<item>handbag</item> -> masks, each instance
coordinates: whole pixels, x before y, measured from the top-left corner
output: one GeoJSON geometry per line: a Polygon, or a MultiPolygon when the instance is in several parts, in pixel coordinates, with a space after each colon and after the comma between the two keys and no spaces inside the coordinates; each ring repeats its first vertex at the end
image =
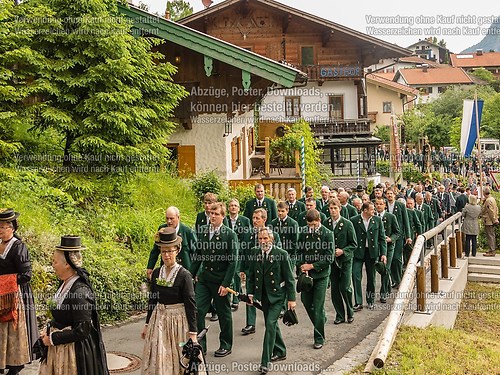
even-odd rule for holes
{"type": "MultiPolygon", "coordinates": [[[[43,343],[42,338],[38,338],[38,339],[34,344],[32,350],[33,355],[35,360],[39,359],[41,363],[45,361],[47,357],[48,353],[48,347],[43,343]]],[[[47,325],[46,334],[49,335],[50,333],[50,328],[51,326],[50,321],[47,325]]]]}

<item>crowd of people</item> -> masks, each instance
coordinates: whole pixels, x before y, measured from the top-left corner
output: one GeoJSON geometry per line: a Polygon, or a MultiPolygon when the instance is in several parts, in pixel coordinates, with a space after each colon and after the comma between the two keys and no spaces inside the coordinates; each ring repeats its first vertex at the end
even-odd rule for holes
{"type": "MultiPolygon", "coordinates": [[[[245,301],[246,322],[240,333],[245,336],[255,333],[257,312],[262,310],[265,320],[265,331],[259,370],[262,375],[268,373],[272,363],[286,359],[287,351],[280,329],[279,319],[284,316],[287,325],[296,323],[295,307],[298,293],[310,321],[313,349],[321,350],[325,344],[325,299],[329,288],[335,313],[333,324],[354,324],[356,312],[366,309],[373,310],[376,303],[387,304],[392,290],[398,288],[417,236],[431,229],[456,212],[462,212],[465,237],[465,256],[477,256],[478,220],[483,219],[488,248],[484,256],[496,256],[495,226],[499,224],[497,204],[488,186],[482,188],[479,199],[469,187],[460,186],[446,175],[443,181],[393,186],[389,183],[376,185],[369,195],[361,184],[354,189],[322,187],[318,198],[311,187],[306,187],[304,197],[298,200],[295,188],[288,188],[286,199],[278,202],[266,196],[262,183],[255,186],[255,197],[246,202],[242,213],[238,199],[231,199],[227,207],[211,191],[204,196],[204,210],[197,215],[194,230],[181,222],[178,207],[168,207],[165,214],[165,223],[159,226],[146,268],[146,274],[151,283],[146,321],[140,336],[144,339],[142,374],[183,374],[186,366],[195,366],[196,373],[203,373],[207,344],[204,335],[206,314],[220,325],[219,346],[214,352],[214,357],[224,357],[232,353],[234,331],[232,314],[240,307],[240,299],[245,301]],[[186,350],[178,344],[186,342],[194,349],[185,363],[186,350]],[[366,288],[362,288],[362,275],[367,277],[366,288]]],[[[0,214],[0,373],[18,374],[25,364],[41,357],[40,375],[108,374],[94,293],[82,261],[83,246],[78,236],[62,236],[60,245],[55,248],[52,266],[61,283],[50,307],[52,319],[46,329],[38,333],[33,297],[30,286],[31,265],[27,248],[16,233],[18,213],[11,209],[1,209],[0,214]]]]}

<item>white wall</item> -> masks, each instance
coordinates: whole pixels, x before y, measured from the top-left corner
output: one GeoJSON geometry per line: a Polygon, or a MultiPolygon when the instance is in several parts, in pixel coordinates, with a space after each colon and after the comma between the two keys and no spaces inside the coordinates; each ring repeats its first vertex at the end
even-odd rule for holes
{"type": "Polygon", "coordinates": [[[304,87],[269,92],[262,101],[262,107],[260,113],[261,120],[278,121],[288,121],[293,122],[295,119],[285,117],[285,96],[300,96],[301,108],[301,117],[310,122],[324,121],[329,119],[328,101],[328,95],[344,95],[344,119],[358,119],[358,109],[357,88],[353,81],[325,81],[321,87],[315,82],[308,83],[308,85],[304,87]]]}
{"type": "Polygon", "coordinates": [[[233,126],[232,133],[223,138],[226,120],[226,114],[203,114],[193,119],[192,130],[186,130],[179,124],[174,134],[169,138],[169,143],[177,143],[181,145],[195,145],[195,154],[196,172],[200,173],[211,170],[215,170],[221,178],[228,179],[241,179],[249,175],[250,164],[248,160],[248,147],[247,132],[249,127],[253,125],[253,111],[249,111],[240,116],[236,116],[233,120],[233,126]],[[232,174],[231,153],[231,142],[234,137],[240,135],[242,132],[242,157],[247,161],[243,161],[236,172],[232,174]],[[244,173],[244,167],[248,173],[244,173]]]}

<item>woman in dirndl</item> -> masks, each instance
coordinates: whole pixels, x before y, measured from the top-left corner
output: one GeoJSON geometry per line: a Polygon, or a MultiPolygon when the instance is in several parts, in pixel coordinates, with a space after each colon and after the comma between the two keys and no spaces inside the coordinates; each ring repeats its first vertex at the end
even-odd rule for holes
{"type": "Polygon", "coordinates": [[[15,233],[18,227],[17,219],[20,214],[11,209],[0,209],[0,373],[4,373],[4,369],[9,369],[8,375],[18,374],[24,367],[28,363],[35,359],[32,348],[38,337],[38,332],[34,300],[30,284],[32,273],[30,258],[27,247],[15,233]]]}
{"type": "Polygon", "coordinates": [[[88,273],[82,266],[82,257],[81,250],[86,249],[81,244],[81,239],[77,236],[62,236],[61,243],[54,252],[52,266],[57,276],[62,282],[50,304],[50,311],[53,318],[50,323],[50,329],[41,335],[43,343],[48,347],[47,358],[41,363],[39,375],[109,375],[104,345],[102,339],[96,305],[95,295],[89,280],[88,273]]]}
{"type": "Polygon", "coordinates": [[[181,249],[182,238],[176,234],[175,228],[166,227],[160,229],[155,238],[155,242],[160,248],[163,265],[152,272],[151,286],[146,323],[141,335],[145,342],[143,354],[143,360],[142,375],[178,375],[183,373],[183,369],[179,362],[182,355],[182,349],[181,345],[190,339],[197,344],[197,324],[195,298],[192,274],[175,261],[181,249]]]}

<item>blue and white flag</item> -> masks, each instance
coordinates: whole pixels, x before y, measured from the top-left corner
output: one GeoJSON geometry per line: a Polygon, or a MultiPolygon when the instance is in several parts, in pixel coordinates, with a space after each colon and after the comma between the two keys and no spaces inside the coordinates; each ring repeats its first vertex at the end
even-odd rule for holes
{"type": "Polygon", "coordinates": [[[461,129],[461,139],[460,144],[461,154],[466,157],[470,157],[476,141],[478,134],[479,125],[481,121],[481,117],[484,100],[477,100],[477,108],[478,114],[476,115],[476,106],[474,100],[464,100],[463,109],[463,113],[461,129]],[[478,124],[476,124],[476,117],[478,120],[478,124]]]}

